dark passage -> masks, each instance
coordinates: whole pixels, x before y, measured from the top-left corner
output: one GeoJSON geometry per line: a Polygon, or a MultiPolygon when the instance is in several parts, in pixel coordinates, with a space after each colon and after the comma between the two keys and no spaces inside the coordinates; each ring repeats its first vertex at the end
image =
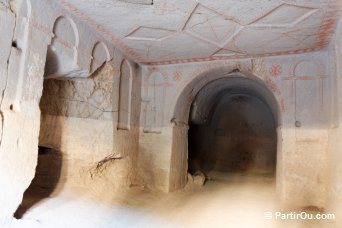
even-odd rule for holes
{"type": "Polygon", "coordinates": [[[23,200],[21,204],[13,216],[19,220],[25,213],[29,209],[40,201],[49,197],[53,192],[55,190],[60,178],[61,173],[62,161],[62,157],[60,151],[49,148],[43,147],[39,147],[38,162],[36,169],[36,174],[29,187],[24,193],[23,200]]]}
{"type": "Polygon", "coordinates": [[[216,100],[216,104],[212,107],[205,124],[195,124],[190,121],[190,126],[188,135],[189,145],[189,169],[190,173],[194,173],[199,170],[207,173],[211,171],[228,172],[240,172],[271,174],[275,174],[276,160],[276,151],[277,143],[276,124],[272,113],[267,104],[257,97],[242,93],[238,94],[231,94],[227,93],[216,100]]]}

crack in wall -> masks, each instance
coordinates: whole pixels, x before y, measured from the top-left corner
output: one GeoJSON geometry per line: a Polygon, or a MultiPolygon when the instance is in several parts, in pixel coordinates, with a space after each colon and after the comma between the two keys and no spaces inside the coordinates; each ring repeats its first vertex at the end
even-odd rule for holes
{"type": "MultiPolygon", "coordinates": [[[[9,65],[10,59],[12,55],[12,46],[7,57],[6,63],[5,80],[5,86],[2,92],[0,103],[0,108],[1,124],[1,128],[0,145],[1,148],[2,143],[4,128],[4,124],[5,118],[3,112],[3,102],[5,97],[5,93],[7,89],[8,85],[9,71],[9,65]]],[[[14,23],[11,36],[12,36],[10,45],[11,45],[14,39],[16,26],[17,26],[16,14],[13,11],[10,6],[10,1],[6,1],[7,4],[3,4],[5,3],[2,1],[0,3],[1,4],[11,12],[11,13],[14,18],[14,23]]],[[[8,12],[7,12],[7,13],[11,14],[8,12]]]]}
{"type": "Polygon", "coordinates": [[[95,166],[89,169],[88,171],[92,180],[96,177],[94,176],[101,176],[105,170],[106,170],[108,166],[114,162],[114,161],[124,159],[124,157],[120,154],[116,154],[114,153],[107,156],[101,160],[97,162],[96,162],[95,166]]]}
{"type": "Polygon", "coordinates": [[[71,102],[78,102],[87,104],[92,107],[103,112],[110,112],[114,113],[119,111],[117,110],[113,110],[111,111],[103,109],[87,101],[84,101],[75,99],[71,99],[60,97],[59,98],[59,99],[71,102]]]}
{"type": "Polygon", "coordinates": [[[0,110],[1,123],[1,127],[0,142],[0,147],[1,147],[3,135],[3,129],[4,121],[4,117],[2,111],[0,110]]]}

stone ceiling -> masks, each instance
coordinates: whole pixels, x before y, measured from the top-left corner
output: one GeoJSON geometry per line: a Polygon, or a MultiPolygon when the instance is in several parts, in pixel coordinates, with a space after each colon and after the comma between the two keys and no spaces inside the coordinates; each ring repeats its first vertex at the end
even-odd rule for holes
{"type": "Polygon", "coordinates": [[[143,64],[166,64],[203,61],[219,59],[228,59],[301,53],[317,50],[326,46],[338,20],[340,0],[214,0],[152,0],[111,0],[58,0],[62,6],[100,32],[127,55],[136,61],[143,64]]]}

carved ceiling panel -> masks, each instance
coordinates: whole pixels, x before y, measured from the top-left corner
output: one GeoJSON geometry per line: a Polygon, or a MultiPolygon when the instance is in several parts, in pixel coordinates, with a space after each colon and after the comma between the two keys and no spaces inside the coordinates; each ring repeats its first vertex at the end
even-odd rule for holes
{"type": "Polygon", "coordinates": [[[143,4],[149,1],[144,1],[137,3],[119,0],[57,0],[65,8],[100,32],[121,50],[137,62],[145,64],[164,64],[195,61],[205,61],[215,59],[241,58],[282,54],[289,54],[307,52],[321,49],[327,45],[334,30],[337,21],[340,15],[340,0],[289,0],[285,1],[277,0],[219,0],[215,1],[209,0],[154,0],[149,4],[143,4]]]}

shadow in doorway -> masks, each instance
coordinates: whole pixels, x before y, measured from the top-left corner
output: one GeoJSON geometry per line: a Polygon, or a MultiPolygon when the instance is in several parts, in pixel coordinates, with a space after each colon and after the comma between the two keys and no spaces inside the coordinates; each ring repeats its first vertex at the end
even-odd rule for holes
{"type": "Polygon", "coordinates": [[[189,143],[189,172],[192,174],[199,170],[207,173],[214,171],[228,173],[263,174],[274,175],[276,165],[277,139],[276,124],[271,110],[266,103],[257,97],[246,94],[229,94],[220,97],[218,103],[213,108],[207,122],[201,125],[193,124],[190,118],[190,125],[188,137],[189,143]]]}
{"type": "Polygon", "coordinates": [[[32,207],[36,204],[43,200],[47,198],[53,193],[56,188],[61,176],[62,160],[62,155],[60,151],[53,149],[45,147],[39,147],[38,154],[38,164],[37,164],[35,176],[27,190],[25,191],[21,205],[18,208],[14,215],[14,218],[21,219],[26,212],[32,207]]]}

